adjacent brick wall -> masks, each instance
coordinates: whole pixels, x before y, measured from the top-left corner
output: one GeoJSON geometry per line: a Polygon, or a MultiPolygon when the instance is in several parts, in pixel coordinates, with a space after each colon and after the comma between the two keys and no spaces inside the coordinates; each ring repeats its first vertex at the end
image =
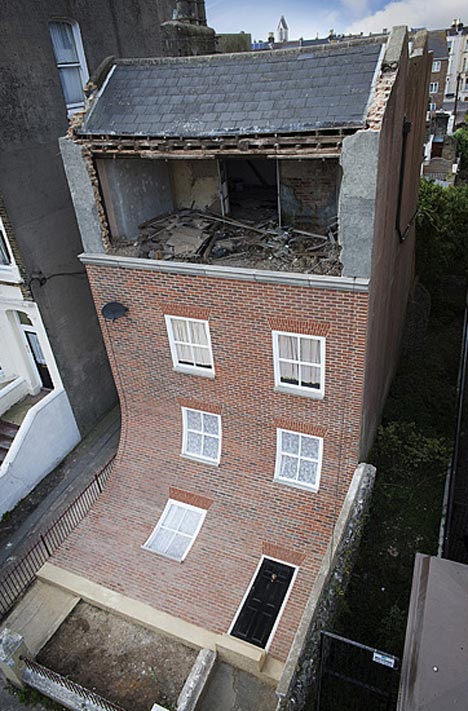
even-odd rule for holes
{"type": "Polygon", "coordinates": [[[262,554],[285,556],[288,562],[300,562],[300,569],[270,650],[276,659],[285,660],[358,460],[367,320],[367,294],[93,266],[88,271],[98,313],[105,302],[116,299],[129,308],[126,318],[102,326],[121,401],[123,421],[122,438],[112,480],[92,511],[61,548],[53,562],[119,592],[218,633],[227,632],[262,554]],[[326,398],[319,400],[274,391],[271,326],[277,318],[327,324],[326,398]],[[182,565],[142,549],[174,488],[213,501],[198,537],[182,565]],[[276,453],[276,423],[287,422],[324,437],[324,458],[318,494],[273,482],[276,453]],[[164,318],[167,306],[176,303],[186,315],[208,311],[216,377],[212,379],[174,372],[164,318]],[[219,467],[181,458],[181,403],[204,403],[211,412],[222,408],[222,453],[219,467]]]}
{"type": "Polygon", "coordinates": [[[280,161],[281,193],[282,212],[284,224],[299,224],[309,225],[313,228],[322,230],[333,223],[336,219],[338,210],[337,205],[340,177],[340,171],[338,160],[326,159],[299,160],[280,161]]]}

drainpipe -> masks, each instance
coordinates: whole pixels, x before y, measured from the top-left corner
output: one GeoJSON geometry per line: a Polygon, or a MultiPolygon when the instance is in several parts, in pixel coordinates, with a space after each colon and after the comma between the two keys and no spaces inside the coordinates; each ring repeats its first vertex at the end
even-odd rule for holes
{"type": "Polygon", "coordinates": [[[457,119],[457,113],[459,97],[459,88],[461,80],[461,73],[458,73],[457,77],[456,86],[455,100],[454,107],[454,121],[453,130],[455,130],[455,127],[457,119]]]}
{"type": "Polygon", "coordinates": [[[409,222],[405,229],[402,232],[401,225],[401,216],[405,170],[407,146],[408,137],[412,127],[412,123],[405,118],[403,126],[403,137],[400,167],[398,198],[397,206],[396,225],[397,234],[398,234],[400,242],[404,242],[407,237],[411,226],[416,215],[416,212],[409,222]]]}

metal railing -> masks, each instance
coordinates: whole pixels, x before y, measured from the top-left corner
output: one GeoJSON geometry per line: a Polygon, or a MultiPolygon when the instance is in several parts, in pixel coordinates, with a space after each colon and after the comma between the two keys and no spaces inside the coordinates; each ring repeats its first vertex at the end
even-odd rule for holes
{"type": "MultiPolygon", "coordinates": [[[[78,697],[82,701],[91,703],[96,707],[105,711],[126,711],[116,704],[105,699],[93,692],[50,669],[32,660],[25,658],[21,658],[28,670],[34,674],[47,681],[60,686],[78,697]]],[[[32,678],[26,678],[26,683],[30,686],[37,688],[32,678]]]]}
{"type": "Polygon", "coordinates": [[[5,616],[34,580],[37,572],[84,517],[101,493],[111,473],[114,460],[114,456],[54,522],[51,526],[40,534],[34,543],[14,566],[5,575],[0,578],[0,619],[5,616]]]}

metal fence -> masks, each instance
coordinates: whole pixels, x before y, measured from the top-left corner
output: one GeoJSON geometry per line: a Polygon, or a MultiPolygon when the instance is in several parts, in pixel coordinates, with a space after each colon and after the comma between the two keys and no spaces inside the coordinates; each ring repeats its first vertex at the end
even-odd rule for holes
{"type": "MultiPolygon", "coordinates": [[[[42,679],[57,685],[67,690],[71,693],[79,697],[79,699],[90,703],[104,711],[126,711],[121,707],[103,698],[97,694],[74,682],[52,670],[26,658],[22,658],[26,668],[35,675],[42,679]]],[[[31,686],[37,688],[32,679],[28,678],[26,683],[31,686]]]]}
{"type": "Polygon", "coordinates": [[[386,653],[328,632],[321,632],[320,666],[317,711],[337,711],[341,709],[348,711],[394,711],[397,701],[399,682],[399,659],[386,653]]]}
{"type": "Polygon", "coordinates": [[[37,539],[22,557],[5,575],[0,578],[0,620],[6,615],[35,578],[37,572],[83,518],[101,493],[111,473],[114,458],[112,458],[65,510],[51,526],[39,535],[37,539]]]}

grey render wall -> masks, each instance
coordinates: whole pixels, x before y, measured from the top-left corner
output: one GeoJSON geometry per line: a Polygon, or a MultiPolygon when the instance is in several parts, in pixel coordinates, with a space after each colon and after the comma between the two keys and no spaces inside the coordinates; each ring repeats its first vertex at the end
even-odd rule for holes
{"type": "Polygon", "coordinates": [[[0,139],[0,189],[25,269],[29,277],[38,273],[49,275],[78,272],[72,276],[53,276],[41,288],[36,280],[31,285],[33,296],[39,306],[58,366],[82,435],[115,403],[116,395],[86,277],[77,256],[82,248],[58,146],[58,137],[64,135],[68,126],[65,106],[48,30],[50,19],[70,19],[79,23],[90,74],[107,55],[132,57],[162,54],[160,23],[170,19],[175,2],[171,0],[49,0],[3,0],[0,6],[0,25],[2,29],[2,41],[0,45],[0,98],[2,109],[0,139]]]}
{"type": "Polygon", "coordinates": [[[168,167],[166,161],[137,158],[105,158],[96,159],[95,163],[98,174],[109,226],[112,237],[133,241],[138,237],[139,232],[138,225],[149,219],[173,210],[171,186],[168,167]]]}
{"type": "Polygon", "coordinates": [[[403,122],[405,117],[413,123],[407,144],[401,216],[401,225],[403,230],[414,218],[417,205],[423,147],[427,92],[431,63],[426,49],[410,59],[404,53],[386,110],[380,137],[375,212],[375,229],[372,255],[366,376],[363,406],[361,457],[365,458],[372,443],[386,397],[397,365],[409,293],[414,280],[415,239],[414,226],[410,229],[404,242],[400,242],[396,227],[400,165],[402,146],[403,122]]]}

